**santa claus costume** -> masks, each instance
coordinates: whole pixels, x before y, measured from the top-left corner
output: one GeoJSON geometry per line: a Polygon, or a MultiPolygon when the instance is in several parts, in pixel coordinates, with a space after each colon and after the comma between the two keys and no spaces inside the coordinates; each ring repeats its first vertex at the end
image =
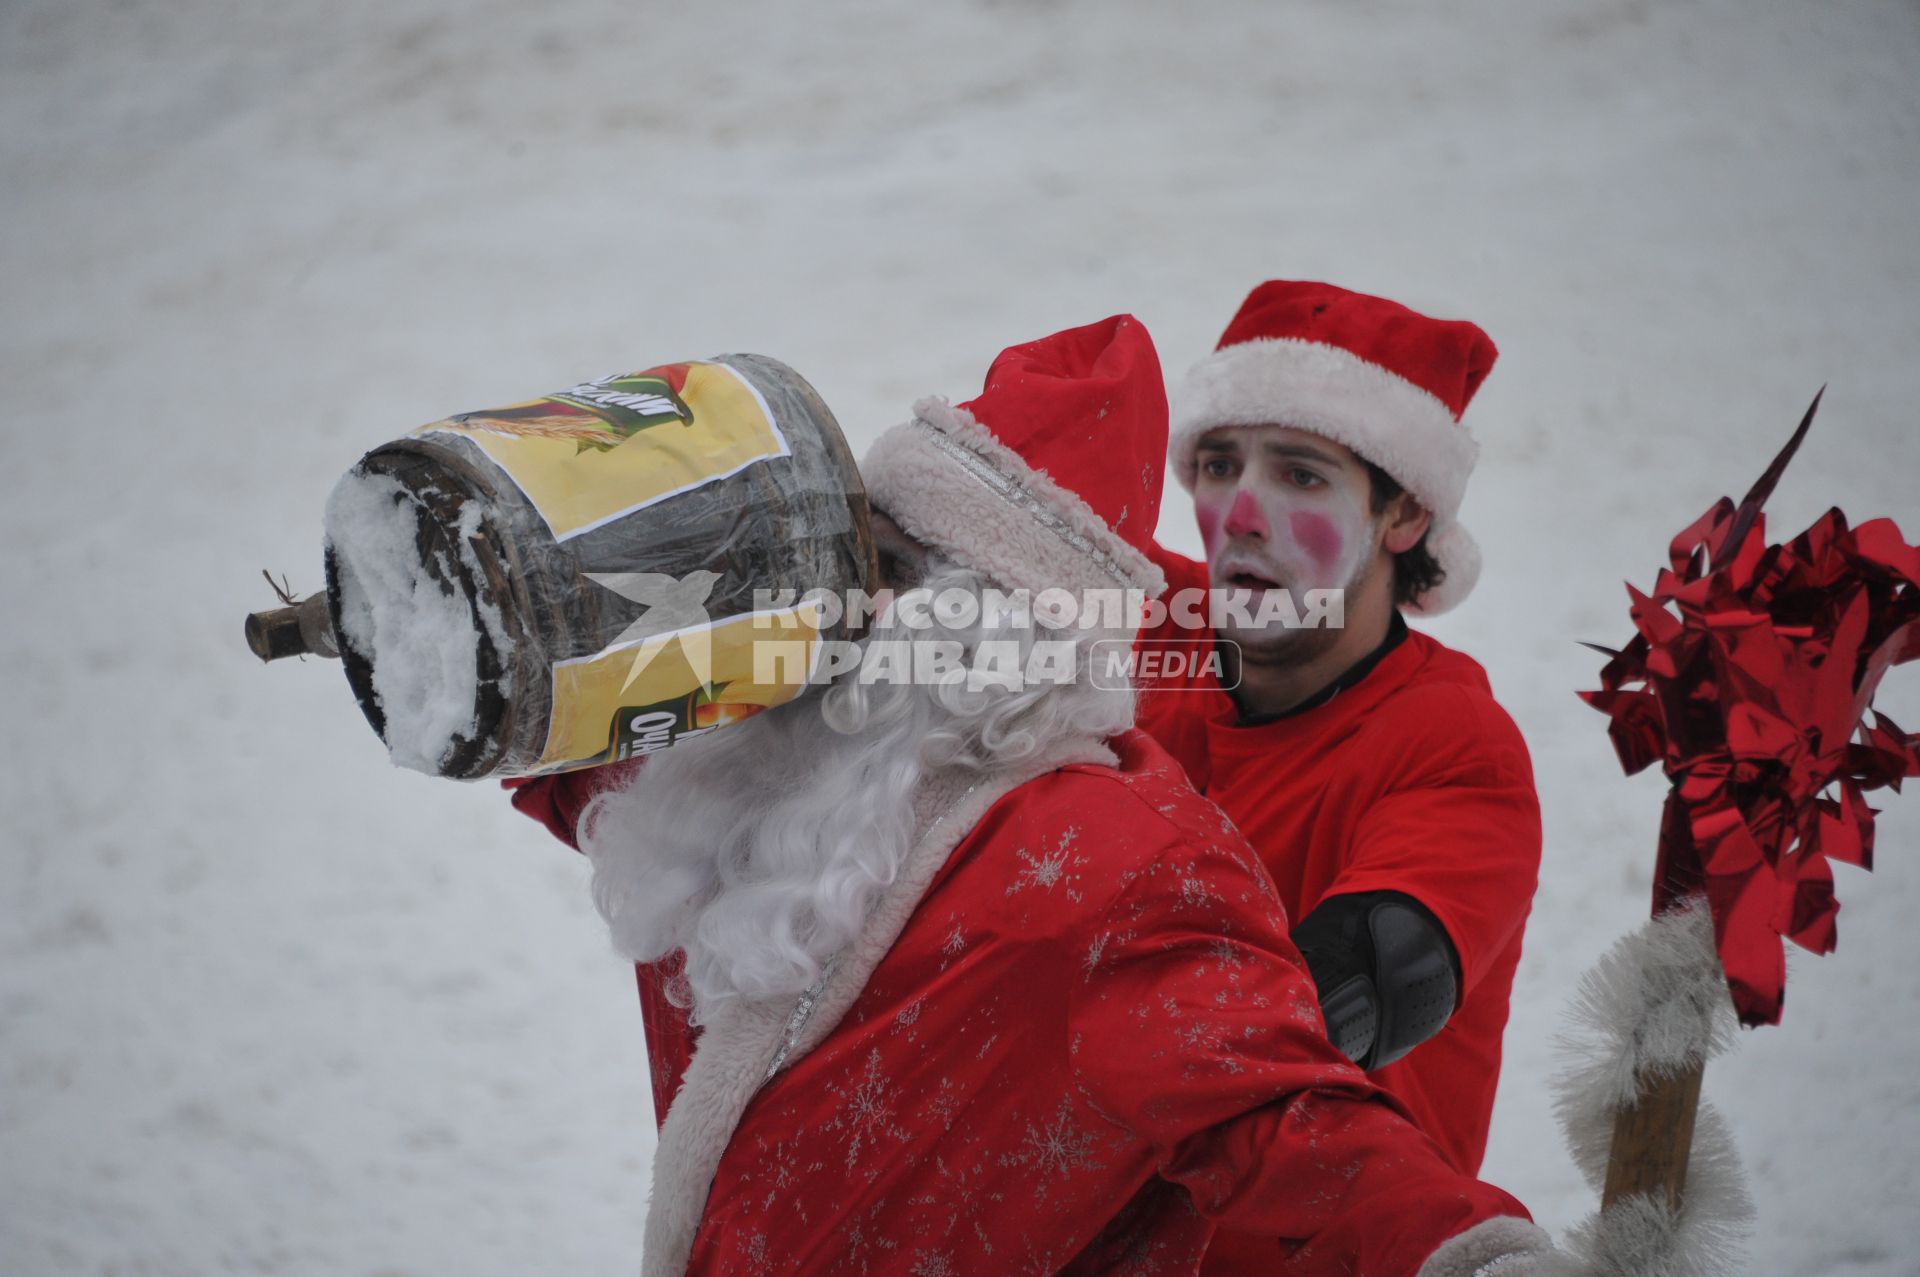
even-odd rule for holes
{"type": "MultiPolygon", "coordinates": [[[[611,777],[526,785],[516,800],[580,842],[594,862],[596,900],[623,952],[653,962],[648,1034],[667,1096],[646,1230],[646,1274],[1192,1273],[1221,1225],[1273,1238],[1302,1264],[1328,1273],[1465,1277],[1497,1259],[1504,1275],[1538,1271],[1551,1247],[1507,1194],[1458,1173],[1324,1037],[1313,987],[1287,939],[1284,913],[1250,848],[1147,736],[1129,728],[1132,694],[1081,678],[1054,687],[882,686],[847,680],[611,777]]],[[[1156,512],[1166,416],[1157,359],[1138,321],[1122,316],[1005,351],[970,404],[927,401],[876,445],[864,468],[874,502],[932,554],[928,588],[1160,589],[1146,551],[1156,512]]],[[[965,646],[1035,638],[984,622],[937,631],[965,646]]],[[[1079,642],[1132,640],[1127,629],[1086,632],[1079,642]]]]}

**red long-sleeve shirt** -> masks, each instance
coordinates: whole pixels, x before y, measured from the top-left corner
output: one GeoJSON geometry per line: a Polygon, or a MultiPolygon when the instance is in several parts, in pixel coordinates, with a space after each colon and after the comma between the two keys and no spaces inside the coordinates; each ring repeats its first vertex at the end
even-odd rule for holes
{"type": "MultiPolygon", "coordinates": [[[[1476,1172],[1484,1155],[1510,995],[1541,858],[1541,825],[1529,756],[1517,727],[1495,701],[1482,667],[1464,655],[1414,631],[1359,680],[1323,704],[1264,724],[1240,727],[1236,705],[1205,670],[1161,682],[1141,693],[1138,722],[1180,762],[1197,788],[1223,809],[1258,852],[1295,924],[1330,896],[1380,890],[1400,891],[1420,901],[1440,920],[1459,954],[1463,981],[1459,1007],[1445,1028],[1402,1059],[1370,1075],[1407,1108],[1461,1170],[1476,1172]]],[[[1155,556],[1173,591],[1207,585],[1205,565],[1160,550],[1155,556]]],[[[1212,649],[1212,631],[1182,630],[1170,619],[1142,640],[1183,646],[1193,654],[1212,649]]]]}

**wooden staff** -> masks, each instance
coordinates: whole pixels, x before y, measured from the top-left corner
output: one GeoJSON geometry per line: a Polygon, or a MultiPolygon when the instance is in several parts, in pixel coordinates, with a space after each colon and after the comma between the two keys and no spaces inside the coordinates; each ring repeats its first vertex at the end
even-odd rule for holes
{"type": "Polygon", "coordinates": [[[1704,1069],[1704,1060],[1673,1074],[1642,1074],[1637,1077],[1638,1098],[1616,1115],[1601,1209],[1609,1209],[1618,1201],[1629,1196],[1663,1194],[1668,1205],[1677,1212],[1682,1201],[1704,1069]]]}

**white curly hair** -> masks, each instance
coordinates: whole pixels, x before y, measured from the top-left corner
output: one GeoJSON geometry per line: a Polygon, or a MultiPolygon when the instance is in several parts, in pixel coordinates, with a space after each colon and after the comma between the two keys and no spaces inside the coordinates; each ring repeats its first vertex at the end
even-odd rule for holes
{"type": "MultiPolygon", "coordinates": [[[[983,608],[970,626],[948,624],[934,607],[918,609],[932,627],[905,633],[897,622],[910,598],[904,594],[882,615],[868,642],[911,640],[957,642],[969,667],[981,642],[1016,644],[1022,667],[1039,641],[1072,643],[1074,675],[1069,681],[997,685],[959,677],[932,684],[863,680],[858,668],[780,708],[667,750],[641,768],[629,786],[598,797],[583,818],[581,844],[593,863],[593,896],[619,952],[639,962],[685,953],[668,992],[701,1023],[727,1000],[787,997],[813,986],[832,957],[859,935],[872,906],[894,877],[933,812],[916,812],[915,794],[995,775],[1066,739],[1102,740],[1132,725],[1133,693],[1126,684],[1101,686],[1089,677],[1094,641],[1115,637],[1109,630],[1040,630],[1020,618],[983,608]]],[[[981,596],[991,583],[978,572],[935,559],[917,589],[936,599],[955,589],[981,596]]]]}

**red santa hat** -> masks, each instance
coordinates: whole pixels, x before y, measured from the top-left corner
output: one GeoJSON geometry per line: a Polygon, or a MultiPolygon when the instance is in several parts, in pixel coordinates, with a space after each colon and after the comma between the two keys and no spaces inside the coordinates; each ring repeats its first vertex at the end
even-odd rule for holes
{"type": "Polygon", "coordinates": [[[1211,355],[1193,367],[1174,403],[1171,452],[1179,480],[1191,491],[1196,477],[1196,445],[1205,432],[1220,426],[1275,423],[1309,431],[1341,444],[1383,469],[1434,516],[1426,543],[1447,577],[1413,603],[1410,610],[1431,615],[1448,610],[1466,597],[1480,574],[1480,550],[1456,517],[1479,447],[1460,418],[1498,356],[1492,340],[1472,322],[1432,319],[1392,301],[1317,282],[1269,281],[1252,290],[1211,355]]]}
{"type": "Polygon", "coordinates": [[[916,403],[914,420],[888,430],[870,449],[861,468],[871,501],[918,541],[1012,589],[1139,589],[1157,597],[1165,580],[1146,555],[1158,517],[1167,435],[1167,406],[1161,370],[1152,339],[1136,318],[1122,315],[1006,349],[991,365],[981,395],[956,407],[937,397],[916,403]]]}

